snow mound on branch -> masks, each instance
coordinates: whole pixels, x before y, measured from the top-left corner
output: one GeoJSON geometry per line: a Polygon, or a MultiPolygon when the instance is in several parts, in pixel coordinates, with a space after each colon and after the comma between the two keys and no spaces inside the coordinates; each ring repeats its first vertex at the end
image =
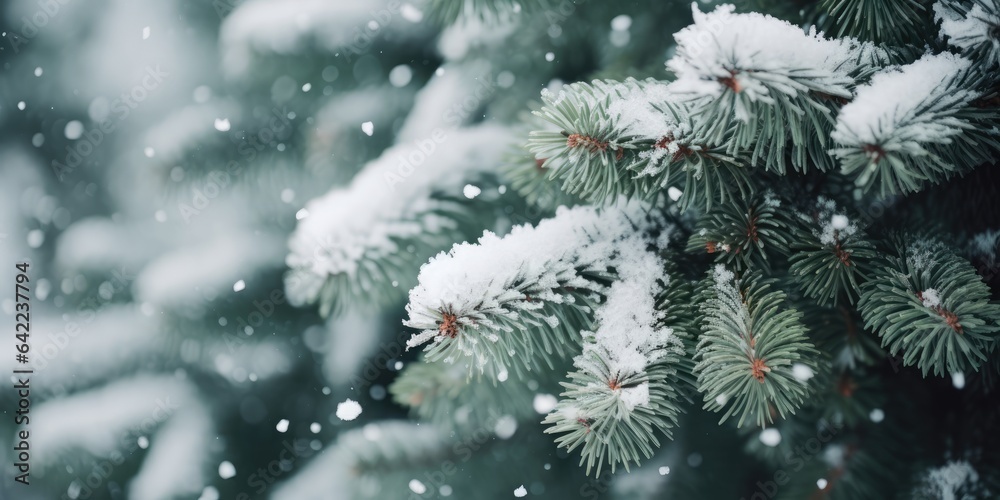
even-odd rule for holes
{"type": "MultiPolygon", "coordinates": [[[[609,383],[632,375],[644,373],[649,365],[661,359],[671,352],[680,353],[680,340],[673,335],[673,330],[660,324],[665,314],[657,309],[656,298],[660,290],[669,283],[669,278],[664,269],[664,263],[660,257],[645,250],[645,242],[640,238],[633,237],[622,245],[614,261],[619,279],[611,285],[605,301],[596,311],[595,317],[598,327],[595,333],[583,332],[588,341],[584,346],[584,354],[573,360],[576,367],[600,378],[603,370],[588,353],[596,354],[612,379],[609,383]]],[[[649,382],[644,382],[636,386],[618,389],[618,395],[629,412],[637,406],[649,404],[649,382]]]]}
{"type": "Polygon", "coordinates": [[[926,55],[912,64],[888,70],[875,75],[869,84],[859,87],[855,99],[841,109],[832,138],[840,143],[854,145],[865,144],[882,146],[887,151],[904,147],[903,143],[911,141],[941,143],[949,143],[952,136],[962,133],[962,124],[956,120],[943,117],[939,113],[926,109],[929,102],[940,101],[947,106],[937,105],[935,109],[956,109],[978,96],[974,91],[953,89],[950,83],[971,65],[968,60],[948,52],[936,55],[926,55]],[[895,139],[891,144],[883,145],[889,139],[895,139]]]}
{"type": "Polygon", "coordinates": [[[722,5],[708,13],[699,12],[696,4],[692,4],[694,23],[674,34],[678,46],[676,55],[666,64],[679,77],[672,87],[675,91],[704,96],[718,97],[727,87],[736,87],[753,99],[771,103],[770,88],[791,95],[808,90],[817,90],[834,96],[851,97],[849,88],[853,81],[848,74],[877,56],[872,46],[850,38],[828,39],[814,31],[806,33],[799,27],[767,15],[757,13],[735,14],[733,5],[722,5]]]}
{"type": "Polygon", "coordinates": [[[940,23],[940,34],[948,37],[950,45],[966,50],[971,50],[984,45],[995,45],[994,37],[991,32],[996,26],[1000,25],[1000,12],[990,12],[983,8],[983,4],[977,2],[964,14],[956,9],[955,4],[961,3],[944,0],[934,4],[933,9],[935,16],[935,21],[940,23]]]}
{"type": "Polygon", "coordinates": [[[371,0],[363,2],[332,2],[328,0],[259,0],[242,3],[225,18],[220,29],[220,39],[223,67],[230,76],[240,77],[250,69],[252,54],[259,53],[292,54],[302,50],[312,43],[330,52],[344,51],[348,57],[358,56],[368,51],[376,39],[388,33],[405,34],[416,29],[415,24],[399,14],[399,2],[387,0],[371,0]]]}
{"type": "Polygon", "coordinates": [[[430,196],[435,192],[459,193],[472,173],[492,170],[501,154],[514,142],[510,129],[494,125],[480,125],[451,131],[436,131],[431,137],[393,146],[364,168],[346,188],[339,188],[309,202],[305,208],[309,215],[302,219],[289,241],[290,252],[285,261],[296,272],[285,282],[289,299],[296,306],[314,301],[327,276],[343,273],[352,276],[367,262],[375,262],[402,250],[397,243],[399,239],[425,236],[454,226],[453,220],[432,213],[443,204],[430,196]]]}
{"type": "Polygon", "coordinates": [[[541,222],[535,227],[527,225],[514,227],[510,234],[502,238],[487,230],[476,243],[458,243],[447,253],[441,253],[422,266],[418,286],[410,291],[407,326],[424,330],[407,341],[410,348],[434,339],[436,343],[444,339],[438,335],[439,311],[447,311],[454,315],[459,323],[490,327],[490,323],[482,323],[490,314],[515,319],[519,309],[542,308],[543,302],[562,303],[565,297],[556,290],[569,287],[595,291],[596,284],[580,275],[587,271],[605,272],[613,262],[610,257],[615,254],[616,243],[632,232],[642,217],[642,205],[628,204],[598,212],[593,207],[560,208],[555,217],[541,222]]]}

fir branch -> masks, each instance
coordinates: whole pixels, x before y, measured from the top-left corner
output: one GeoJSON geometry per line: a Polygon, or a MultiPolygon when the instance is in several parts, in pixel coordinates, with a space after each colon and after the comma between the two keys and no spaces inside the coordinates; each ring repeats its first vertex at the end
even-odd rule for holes
{"type": "Polygon", "coordinates": [[[961,49],[964,56],[987,67],[995,67],[1000,65],[1000,0],[938,0],[933,7],[935,21],[941,24],[940,35],[947,38],[949,45],[961,49]]]}
{"type": "Polygon", "coordinates": [[[678,368],[682,366],[684,322],[681,318],[689,296],[683,282],[664,273],[665,262],[640,248],[632,248],[631,266],[622,270],[624,277],[612,285],[605,302],[596,310],[597,331],[585,334],[584,352],[574,360],[576,370],[570,373],[563,398],[543,422],[551,425],[545,433],[560,434],[555,443],[571,451],[581,447],[581,465],[585,462],[588,475],[595,465],[598,477],[605,461],[614,473],[619,462],[629,471],[629,462],[639,463],[642,458],[650,459],[659,444],[658,434],[671,437],[680,410],[681,388],[678,368]]]}
{"type": "Polygon", "coordinates": [[[469,220],[467,213],[468,200],[458,197],[463,185],[468,181],[484,180],[483,171],[494,166],[499,156],[510,147],[512,136],[506,128],[488,125],[446,132],[438,131],[435,136],[391,148],[357,175],[348,188],[336,189],[306,205],[304,215],[289,241],[290,252],[285,262],[291,267],[285,282],[289,301],[298,306],[320,302],[320,314],[325,316],[350,305],[356,307],[384,304],[400,297],[406,288],[405,277],[411,276],[416,264],[456,240],[467,236],[480,222],[469,220]]]}
{"type": "Polygon", "coordinates": [[[869,68],[885,64],[889,53],[853,39],[826,39],[815,33],[805,34],[801,29],[786,22],[756,13],[734,14],[732,6],[721,6],[711,13],[702,13],[693,6],[695,23],[674,35],[678,45],[676,55],[666,64],[679,77],[671,86],[672,90],[697,101],[701,133],[713,144],[726,143],[730,155],[745,151],[753,165],[762,163],[766,169],[784,173],[788,162],[800,172],[811,165],[821,170],[833,167],[831,159],[823,152],[827,147],[834,114],[841,104],[852,98],[857,79],[869,68]],[[786,145],[791,142],[791,154],[786,156],[786,145]],[[727,141],[727,136],[735,126],[735,131],[727,141]]]}
{"type": "Polygon", "coordinates": [[[859,88],[855,100],[843,108],[837,118],[837,126],[832,136],[839,146],[830,151],[840,160],[843,173],[855,175],[857,184],[866,190],[878,185],[881,196],[919,191],[928,182],[937,183],[989,161],[1000,148],[997,108],[978,108],[974,102],[982,95],[975,70],[966,59],[947,53],[936,55],[928,55],[911,64],[875,75],[870,84],[859,88]]]}
{"type": "Polygon", "coordinates": [[[551,177],[561,179],[565,190],[598,203],[621,195],[650,198],[672,186],[681,193],[676,200],[682,210],[694,206],[707,206],[747,195],[751,192],[747,173],[735,157],[726,154],[724,148],[710,145],[706,138],[696,133],[692,106],[675,98],[664,83],[653,80],[640,81],[629,79],[622,82],[596,80],[589,84],[577,83],[569,85],[557,95],[543,92],[544,107],[536,114],[554,125],[556,130],[533,131],[527,149],[544,162],[543,167],[551,172],[551,177]]]}
{"type": "Polygon", "coordinates": [[[806,296],[817,300],[822,305],[835,305],[844,298],[853,303],[859,292],[860,285],[864,280],[871,260],[875,258],[874,244],[867,240],[860,226],[847,217],[846,212],[839,209],[833,200],[820,197],[812,214],[799,214],[805,226],[797,229],[792,248],[796,251],[791,255],[789,272],[801,286],[806,296]]]}
{"type": "Polygon", "coordinates": [[[500,238],[487,231],[475,244],[458,244],[447,254],[440,254],[422,267],[418,286],[411,291],[406,326],[422,330],[408,341],[408,348],[429,343],[425,355],[430,362],[468,362],[468,369],[483,372],[488,368],[494,378],[512,366],[519,376],[543,363],[551,368],[554,360],[574,355],[580,341],[577,331],[592,324],[592,305],[607,289],[607,284],[613,277],[618,246],[649,233],[658,218],[647,215],[642,205],[622,204],[599,212],[589,207],[559,210],[555,218],[540,222],[537,227],[516,226],[507,237],[500,238]]]}
{"type": "Polygon", "coordinates": [[[703,253],[714,254],[716,261],[732,266],[736,269],[746,269],[750,267],[765,269],[770,267],[767,257],[768,251],[786,255],[791,238],[791,222],[781,211],[781,201],[771,192],[753,199],[746,205],[735,203],[725,204],[706,214],[699,220],[696,231],[689,239],[686,251],[690,253],[703,253]]]}
{"type": "Polygon", "coordinates": [[[819,7],[830,16],[832,31],[837,37],[850,36],[872,42],[893,45],[902,45],[911,41],[922,39],[921,35],[931,27],[929,11],[926,0],[823,0],[819,7]]]}
{"type": "Polygon", "coordinates": [[[989,302],[989,289],[968,262],[953,253],[941,243],[931,240],[920,240],[903,245],[897,256],[887,257],[864,286],[859,306],[867,328],[871,328],[881,337],[883,346],[894,356],[902,352],[904,366],[917,365],[925,376],[929,372],[939,375],[964,372],[969,369],[977,370],[995,344],[1000,327],[1000,304],[989,302]]]}
{"type": "Polygon", "coordinates": [[[809,392],[808,386],[793,375],[792,364],[803,363],[815,372],[818,353],[806,338],[800,312],[787,306],[784,293],[770,289],[771,283],[754,274],[739,279],[721,264],[715,266],[703,284],[700,294],[702,335],[699,340],[695,357],[699,389],[704,397],[704,408],[719,411],[728,406],[721,421],[739,413],[739,427],[748,420],[757,425],[773,422],[775,412],[782,417],[795,412],[809,392]]]}

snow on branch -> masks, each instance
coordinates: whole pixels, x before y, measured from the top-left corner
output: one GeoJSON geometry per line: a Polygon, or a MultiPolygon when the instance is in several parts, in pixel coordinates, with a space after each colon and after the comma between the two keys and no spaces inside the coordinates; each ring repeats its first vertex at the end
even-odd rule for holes
{"type": "Polygon", "coordinates": [[[997,30],[1000,25],[1000,0],[939,0],[933,7],[936,22],[940,23],[940,34],[948,39],[949,45],[961,49],[966,56],[992,66],[1000,65],[1000,35],[997,30]]]}
{"type": "Polygon", "coordinates": [[[676,375],[678,362],[684,351],[675,322],[668,310],[683,306],[676,293],[678,286],[665,271],[666,263],[657,255],[646,251],[642,245],[621,246],[617,267],[619,280],[613,283],[595,314],[596,331],[584,333],[583,353],[574,359],[575,371],[571,373],[562,400],[543,422],[552,425],[545,432],[561,434],[556,443],[571,449],[582,446],[581,464],[586,461],[588,474],[596,463],[598,476],[606,458],[613,472],[619,462],[628,470],[630,462],[640,463],[641,458],[650,458],[659,445],[656,432],[669,436],[677,420],[679,392],[676,375]]]}
{"type": "MultiPolygon", "coordinates": [[[[428,137],[394,146],[366,166],[346,188],[338,188],[308,203],[300,215],[301,221],[289,241],[290,252],[285,261],[292,270],[286,278],[287,295],[294,305],[304,305],[322,299],[321,313],[329,314],[335,302],[340,303],[367,294],[385,294],[390,282],[405,279],[405,269],[461,236],[454,212],[458,203],[447,198],[461,196],[462,186],[473,178],[473,174],[491,171],[514,140],[509,129],[494,125],[479,125],[472,127],[448,131],[436,129],[428,137]]],[[[364,300],[372,302],[370,295],[364,300]]]]}
{"type": "Polygon", "coordinates": [[[857,175],[857,183],[867,189],[878,183],[883,195],[918,191],[926,181],[936,182],[986,161],[990,149],[997,149],[997,128],[991,124],[997,116],[994,111],[976,108],[973,101],[982,95],[976,90],[969,60],[950,53],[926,55],[912,64],[887,70],[874,76],[869,84],[858,88],[856,99],[841,109],[832,138],[841,146],[831,151],[840,159],[844,172],[857,175]],[[947,154],[953,148],[959,148],[960,154],[947,154]]]}
{"type": "Polygon", "coordinates": [[[612,269],[621,264],[620,248],[646,240],[652,219],[641,205],[620,203],[601,211],[590,207],[560,208],[554,218],[543,221],[536,227],[519,226],[503,239],[488,231],[475,244],[461,243],[432,259],[421,268],[418,286],[410,291],[407,326],[421,330],[410,339],[407,346],[415,347],[428,343],[427,358],[431,361],[457,362],[470,359],[469,368],[484,371],[489,366],[493,376],[505,372],[508,366],[530,369],[551,356],[564,357],[579,343],[578,328],[590,325],[591,305],[606,292],[612,269]]]}
{"type": "Polygon", "coordinates": [[[542,96],[545,106],[535,114],[554,125],[554,130],[532,131],[528,149],[554,177],[562,178],[565,191],[579,194],[594,201],[612,200],[623,194],[649,198],[670,187],[684,187],[677,199],[682,208],[697,203],[710,206],[713,199],[726,199],[730,189],[745,189],[746,177],[722,148],[709,146],[707,138],[696,132],[691,104],[673,94],[666,83],[650,79],[642,81],[628,79],[622,82],[596,80],[590,83],[577,83],[566,86],[557,94],[544,90],[542,96]]]}
{"type": "Polygon", "coordinates": [[[814,29],[808,33],[790,23],[759,13],[735,14],[733,5],[723,5],[708,13],[702,13],[693,5],[694,24],[676,33],[677,52],[666,66],[678,76],[670,90],[702,102],[703,124],[713,143],[720,144],[733,125],[739,124],[729,144],[730,153],[751,149],[753,164],[763,159],[767,168],[785,172],[784,150],[790,138],[792,144],[792,166],[802,171],[810,162],[825,170],[832,166],[825,156],[809,152],[823,150],[828,138],[830,118],[837,106],[853,97],[853,89],[860,74],[885,63],[886,52],[851,38],[828,39],[814,29]]]}
{"type": "Polygon", "coordinates": [[[349,58],[366,53],[377,39],[391,33],[405,40],[418,30],[415,18],[395,0],[372,0],[364,2],[332,2],[325,0],[259,0],[241,4],[225,18],[220,29],[220,40],[223,68],[230,77],[243,77],[251,70],[253,55],[257,53],[286,55],[300,52],[312,44],[326,51],[340,53],[349,58]]]}

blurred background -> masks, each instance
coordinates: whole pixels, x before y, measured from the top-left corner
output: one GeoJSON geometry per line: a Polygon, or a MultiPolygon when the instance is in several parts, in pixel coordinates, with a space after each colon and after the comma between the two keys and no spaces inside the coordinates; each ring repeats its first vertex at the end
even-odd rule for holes
{"type": "MultiPolygon", "coordinates": [[[[13,482],[14,390],[1,390],[2,499],[462,498],[506,498],[522,494],[550,498],[642,497],[643,487],[700,465],[704,457],[677,444],[627,481],[585,477],[574,456],[558,451],[539,424],[559,388],[538,393],[464,432],[418,422],[388,389],[416,353],[405,352],[404,303],[420,264],[455,241],[539,219],[548,213],[506,189],[508,178],[518,178],[533,201],[555,194],[530,187],[537,166],[516,147],[526,140],[526,117],[542,89],[592,77],[662,77],[672,33],[691,22],[690,3],[553,1],[546,10],[496,23],[459,15],[461,2],[378,0],[3,0],[0,11],[0,283],[13,283],[16,262],[31,263],[31,486],[13,482]],[[386,283],[342,302],[330,317],[315,304],[315,287],[290,275],[289,237],[311,216],[309,200],[350,188],[356,202],[341,200],[340,212],[356,234],[394,222],[409,208],[434,198],[461,204],[475,219],[445,235],[397,247],[386,283]],[[386,149],[454,129],[471,131],[471,145],[431,159],[428,166],[403,171],[386,149]],[[378,172],[388,162],[399,182],[378,172]]],[[[13,340],[0,341],[0,373],[16,369],[13,340]]],[[[13,294],[0,294],[5,326],[13,323],[13,294]]],[[[464,415],[445,415],[437,420],[462,422],[464,415]]],[[[720,450],[735,442],[723,435],[720,450]]]]}

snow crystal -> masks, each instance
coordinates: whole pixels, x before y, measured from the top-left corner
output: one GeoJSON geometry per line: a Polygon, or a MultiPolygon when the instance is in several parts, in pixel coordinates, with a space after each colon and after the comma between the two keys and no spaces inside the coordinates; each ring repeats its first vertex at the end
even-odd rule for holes
{"type": "Polygon", "coordinates": [[[82,135],[84,130],[84,126],[79,120],[73,120],[68,122],[64,128],[64,134],[66,138],[70,140],[74,140],[79,139],[82,135]]]}
{"type": "Polygon", "coordinates": [[[781,442],[782,438],[781,433],[777,429],[773,428],[769,428],[762,431],[759,436],[759,440],[765,445],[769,447],[775,447],[781,442]]]}
{"type": "Polygon", "coordinates": [[[315,434],[317,434],[321,431],[322,427],[321,424],[317,423],[318,422],[313,422],[310,426],[310,431],[315,434]]]}
{"type": "Polygon", "coordinates": [[[142,449],[147,449],[149,445],[149,439],[145,436],[140,436],[137,440],[137,442],[138,446],[142,449]]]}
{"type": "Polygon", "coordinates": [[[932,288],[929,288],[921,292],[922,304],[926,307],[930,308],[937,307],[941,305],[941,298],[938,291],[932,288]]]}
{"type": "Polygon", "coordinates": [[[804,364],[799,363],[795,363],[792,367],[792,371],[793,377],[797,380],[801,382],[806,382],[814,376],[814,371],[808,366],[804,364]]]}
{"type": "MultiPolygon", "coordinates": [[[[838,207],[834,201],[823,197],[818,197],[815,207],[817,214],[815,219],[819,225],[819,229],[813,229],[813,233],[823,245],[832,246],[839,244],[858,233],[859,226],[842,213],[838,213],[838,207]]],[[[802,218],[807,221],[812,221],[812,216],[803,214],[802,218]]]]}
{"type": "Polygon", "coordinates": [[[231,124],[228,118],[220,119],[214,119],[214,128],[219,131],[225,132],[230,130],[231,124]]]}
{"type": "Polygon", "coordinates": [[[479,187],[469,184],[464,186],[463,191],[464,196],[469,199],[473,199],[482,193],[479,187]]]}
{"type": "Polygon", "coordinates": [[[533,407],[536,412],[540,414],[546,414],[552,411],[557,406],[557,398],[550,394],[535,394],[533,401],[533,407]]]}
{"type": "Polygon", "coordinates": [[[826,488],[828,484],[827,480],[823,478],[821,478],[817,480],[816,484],[818,489],[822,490],[826,488]]]}
{"type": "Polygon", "coordinates": [[[233,291],[235,292],[239,292],[245,289],[246,285],[245,286],[245,281],[241,279],[234,283],[233,287],[233,291]]]}
{"type": "Polygon", "coordinates": [[[362,408],[359,403],[350,399],[348,399],[343,402],[337,404],[336,415],[339,419],[346,421],[351,421],[358,417],[362,412],[362,408]]]}
{"type": "MultiPolygon", "coordinates": [[[[810,90],[847,98],[851,96],[849,88],[854,80],[847,75],[862,63],[860,54],[869,47],[850,38],[827,39],[815,32],[806,33],[799,27],[767,15],[756,13],[734,14],[735,6],[723,5],[708,13],[702,13],[692,4],[694,23],[675,34],[677,53],[666,65],[679,77],[671,86],[675,91],[704,96],[718,96],[729,86],[734,86],[751,99],[770,103],[777,97],[770,95],[769,86],[791,95],[810,90]]],[[[746,121],[750,116],[744,108],[736,117],[746,121]]]]}
{"type": "Polygon", "coordinates": [[[514,496],[518,498],[524,497],[527,495],[527,491],[523,484],[514,490],[514,496]]]}
{"type": "Polygon", "coordinates": [[[416,479],[411,479],[408,484],[409,489],[414,493],[418,495],[424,494],[427,490],[426,486],[420,481],[416,479]]]}
{"type": "Polygon", "coordinates": [[[953,387],[960,389],[964,388],[965,384],[965,380],[964,373],[960,372],[956,372],[951,375],[953,387]]]}
{"type": "Polygon", "coordinates": [[[860,86],[854,99],[842,108],[837,118],[837,125],[831,136],[835,141],[849,145],[878,145],[887,151],[901,149],[909,141],[944,143],[952,136],[962,133],[964,129],[953,121],[943,120],[915,120],[916,115],[927,102],[940,100],[940,106],[959,107],[978,96],[972,91],[949,88],[948,83],[969,67],[970,61],[948,52],[935,55],[928,54],[910,65],[888,69],[875,75],[867,85],[860,86]]]}
{"type": "Polygon", "coordinates": [[[235,467],[230,461],[224,461],[219,464],[218,471],[219,476],[223,479],[228,479],[233,477],[236,475],[236,471],[235,467]]]}
{"type": "Polygon", "coordinates": [[[286,433],[289,427],[289,420],[285,419],[281,419],[277,424],[276,426],[276,430],[281,433],[286,433]]]}
{"type": "Polygon", "coordinates": [[[662,466],[658,468],[658,472],[661,476],[668,475],[670,472],[670,467],[668,466],[662,466]]]}
{"type": "Polygon", "coordinates": [[[374,127],[373,122],[369,121],[365,121],[367,122],[362,123],[361,127],[363,132],[368,136],[372,136],[374,132],[374,127]]]}
{"type": "Polygon", "coordinates": [[[501,439],[508,439],[513,436],[516,431],[518,426],[517,421],[513,416],[507,415],[503,415],[497,419],[494,428],[495,435],[501,439]]]}

